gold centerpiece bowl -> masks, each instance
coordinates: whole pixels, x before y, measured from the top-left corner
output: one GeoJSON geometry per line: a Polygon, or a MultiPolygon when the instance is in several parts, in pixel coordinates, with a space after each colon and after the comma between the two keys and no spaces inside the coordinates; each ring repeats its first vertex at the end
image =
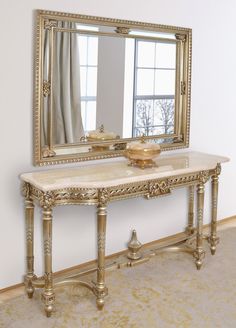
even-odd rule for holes
{"type": "Polygon", "coordinates": [[[125,152],[125,156],[130,160],[129,165],[140,167],[142,169],[149,167],[152,167],[157,166],[154,160],[160,153],[161,151],[160,146],[161,145],[148,142],[145,142],[144,136],[143,138],[142,136],[141,141],[128,143],[125,152]]]}

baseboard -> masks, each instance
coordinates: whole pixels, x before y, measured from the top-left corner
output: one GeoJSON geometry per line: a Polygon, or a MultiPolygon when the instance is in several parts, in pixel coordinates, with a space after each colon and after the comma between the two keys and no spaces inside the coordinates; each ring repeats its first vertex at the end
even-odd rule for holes
{"type": "MultiPolygon", "coordinates": [[[[88,272],[92,272],[96,271],[96,260],[92,260],[75,266],[58,271],[52,274],[56,280],[62,277],[64,278],[70,276],[75,275],[79,273],[80,276],[87,274],[88,272]]],[[[186,234],[183,232],[181,232],[176,234],[169,236],[144,244],[143,243],[142,249],[146,249],[152,247],[163,247],[167,246],[172,245],[186,239],[186,234]]],[[[220,227],[234,223],[236,223],[236,216],[232,216],[224,219],[218,220],[217,225],[220,227]]],[[[1,294],[17,289],[24,287],[24,283],[20,283],[1,289],[0,294],[1,294]]],[[[111,261],[121,256],[126,255],[127,249],[124,250],[107,256],[106,257],[106,261],[111,261]]],[[[210,228],[210,224],[204,225],[204,229],[210,228]]]]}

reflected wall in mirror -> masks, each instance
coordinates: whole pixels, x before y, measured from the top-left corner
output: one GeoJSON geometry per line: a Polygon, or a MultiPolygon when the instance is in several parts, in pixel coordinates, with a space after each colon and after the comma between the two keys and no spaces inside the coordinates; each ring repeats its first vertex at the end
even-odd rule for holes
{"type": "Polygon", "coordinates": [[[36,165],[52,164],[121,156],[128,142],[143,135],[152,142],[158,142],[163,150],[182,148],[188,146],[189,132],[191,51],[191,29],[183,28],[78,15],[39,11],[37,26],[35,97],[35,148],[34,157],[36,165]]]}

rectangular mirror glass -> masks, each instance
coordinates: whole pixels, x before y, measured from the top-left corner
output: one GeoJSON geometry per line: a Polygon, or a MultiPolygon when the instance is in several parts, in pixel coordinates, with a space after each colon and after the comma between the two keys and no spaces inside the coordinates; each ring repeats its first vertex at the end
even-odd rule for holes
{"type": "Polygon", "coordinates": [[[34,125],[35,131],[35,148],[34,157],[36,165],[53,164],[122,156],[127,143],[144,135],[146,139],[160,144],[163,150],[182,148],[188,146],[189,130],[190,95],[191,45],[191,29],[84,16],[78,15],[39,11],[37,27],[34,125]]]}

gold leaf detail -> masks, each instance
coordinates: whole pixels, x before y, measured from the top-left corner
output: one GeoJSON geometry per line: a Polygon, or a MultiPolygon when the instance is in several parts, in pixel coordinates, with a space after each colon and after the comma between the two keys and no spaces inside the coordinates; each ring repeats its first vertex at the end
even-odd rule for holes
{"type": "Polygon", "coordinates": [[[130,30],[129,28],[125,27],[117,27],[115,31],[116,33],[121,34],[129,34],[130,30]]]}
{"type": "Polygon", "coordinates": [[[150,182],[148,186],[148,193],[146,197],[149,199],[150,198],[156,197],[162,195],[171,193],[170,192],[170,188],[168,180],[164,180],[162,181],[154,182],[150,182]]]}
{"type": "Polygon", "coordinates": [[[204,184],[209,180],[210,176],[209,171],[202,171],[199,173],[199,177],[198,177],[200,182],[204,184]]]}
{"type": "Polygon", "coordinates": [[[107,189],[103,188],[104,189],[100,189],[98,193],[98,200],[100,205],[106,205],[110,198],[109,191],[107,189]]]}
{"type": "Polygon", "coordinates": [[[43,193],[40,199],[40,203],[41,207],[48,209],[50,209],[54,206],[55,200],[54,193],[52,192],[46,192],[44,193],[43,193]]]}
{"type": "Polygon", "coordinates": [[[44,28],[50,30],[54,27],[57,27],[58,25],[57,21],[53,20],[46,19],[48,20],[45,20],[44,24],[44,28]]]}
{"type": "Polygon", "coordinates": [[[27,199],[29,199],[30,193],[30,184],[25,182],[23,182],[22,187],[22,195],[27,199]]]}

